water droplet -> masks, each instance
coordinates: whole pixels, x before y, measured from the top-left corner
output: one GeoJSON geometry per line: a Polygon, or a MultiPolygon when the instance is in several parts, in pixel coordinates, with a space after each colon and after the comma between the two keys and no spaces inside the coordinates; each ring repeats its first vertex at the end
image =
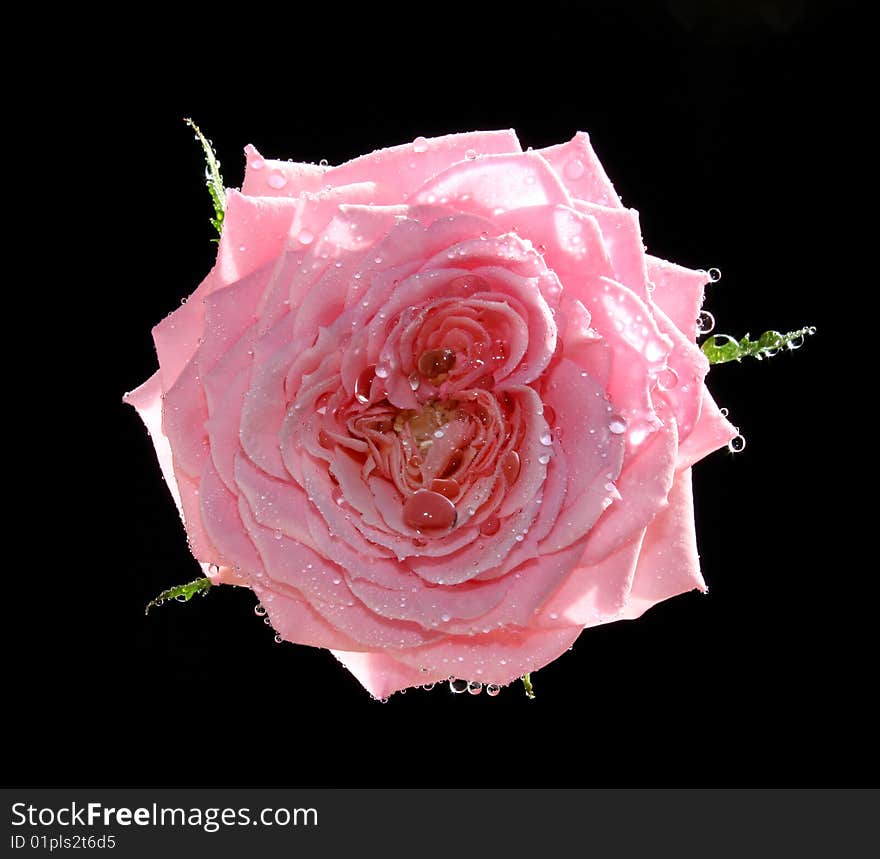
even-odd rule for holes
{"type": "Polygon", "coordinates": [[[354,394],[359,403],[365,405],[370,402],[370,395],[372,384],[377,374],[375,367],[369,366],[362,371],[355,382],[354,394]]]}
{"type": "Polygon", "coordinates": [[[441,621],[445,623],[447,623],[451,620],[451,616],[448,614],[443,614],[441,617],[441,621]]]}
{"type": "Polygon", "coordinates": [[[717,283],[721,278],[721,273],[720,269],[716,268],[710,268],[707,273],[710,283],[717,283]]]}
{"type": "Polygon", "coordinates": [[[551,458],[549,454],[543,454],[538,457],[538,462],[543,465],[548,464],[551,458]]]}
{"type": "Polygon", "coordinates": [[[702,335],[711,332],[715,326],[715,320],[713,315],[708,311],[701,311],[697,320],[697,334],[702,335]]]}
{"type": "Polygon", "coordinates": [[[380,362],[375,369],[375,374],[378,378],[382,379],[386,379],[390,374],[390,365],[386,362],[380,362]]]}
{"type": "Polygon", "coordinates": [[[281,540],[283,536],[282,532],[279,530],[275,530],[274,532],[274,536],[276,540],[281,540]]]}
{"type": "Polygon", "coordinates": [[[414,152],[418,153],[422,153],[428,150],[428,143],[427,139],[423,136],[419,136],[414,139],[413,144],[413,148],[414,152]]]}
{"type": "Polygon", "coordinates": [[[518,542],[523,542],[524,540],[524,535],[522,534],[516,534],[515,537],[515,541],[518,542]]]}
{"type": "Polygon", "coordinates": [[[729,410],[725,407],[724,407],[720,409],[720,413],[723,417],[727,417],[729,413],[729,410]]]}
{"type": "Polygon", "coordinates": [[[455,525],[457,518],[457,513],[455,507],[449,499],[439,493],[429,490],[419,489],[404,502],[402,510],[404,523],[409,527],[418,530],[448,529],[455,525]]]}
{"type": "Polygon", "coordinates": [[[679,378],[677,373],[672,367],[668,367],[660,372],[657,377],[657,386],[662,391],[667,391],[673,388],[678,384],[679,378]]]}
{"type": "Polygon", "coordinates": [[[480,533],[486,536],[491,536],[498,532],[500,528],[500,519],[496,516],[492,515],[481,524],[479,529],[480,533]]]}
{"type": "Polygon", "coordinates": [[[275,170],[270,173],[267,178],[267,184],[274,189],[282,189],[287,183],[287,179],[281,171],[275,170]]]}
{"type": "Polygon", "coordinates": [[[477,157],[477,152],[473,149],[468,149],[465,153],[465,158],[468,160],[475,160],[477,157]]]}
{"type": "Polygon", "coordinates": [[[653,363],[658,362],[664,358],[667,353],[666,350],[660,342],[651,340],[646,343],[644,351],[644,355],[648,361],[653,363]]]}
{"type": "Polygon", "coordinates": [[[728,442],[728,448],[731,453],[740,453],[746,448],[746,441],[743,435],[740,433],[728,442]]]}
{"type": "Polygon", "coordinates": [[[616,415],[611,417],[608,426],[609,432],[616,435],[622,434],[626,431],[627,423],[625,419],[621,416],[616,415]]]}
{"type": "Polygon", "coordinates": [[[787,348],[792,351],[796,350],[800,348],[804,345],[805,340],[805,336],[801,333],[800,335],[787,343],[787,348]]]}
{"type": "Polygon", "coordinates": [[[424,377],[430,380],[434,380],[449,373],[456,365],[456,353],[450,348],[428,350],[422,353],[418,361],[418,371],[424,377]]]}
{"type": "Polygon", "coordinates": [[[298,240],[301,244],[306,245],[311,244],[314,240],[314,234],[307,229],[304,229],[299,232],[298,236],[298,240]]]}
{"type": "Polygon", "coordinates": [[[486,686],[486,694],[491,697],[495,697],[499,694],[501,690],[501,686],[494,684],[490,684],[486,686]]]}
{"type": "Polygon", "coordinates": [[[439,439],[443,438],[445,434],[443,430],[441,429],[436,429],[433,434],[434,438],[439,439]]]}
{"type": "Polygon", "coordinates": [[[323,170],[324,169],[328,168],[329,164],[329,160],[325,158],[321,158],[319,162],[319,168],[320,166],[323,170]]]}
{"type": "Polygon", "coordinates": [[[453,678],[449,680],[449,687],[451,692],[458,694],[465,692],[468,688],[468,683],[466,680],[453,678]]]}
{"type": "Polygon", "coordinates": [[[420,379],[417,373],[414,372],[409,375],[408,380],[410,386],[413,391],[415,391],[419,388],[420,384],[420,379]]]}
{"type": "Polygon", "coordinates": [[[541,434],[539,439],[541,444],[545,446],[548,446],[552,445],[552,437],[549,432],[545,432],[541,434]]]}
{"type": "Polygon", "coordinates": [[[257,616],[262,617],[266,616],[267,611],[265,607],[259,603],[254,606],[254,612],[257,616]]]}
{"type": "Polygon", "coordinates": [[[274,637],[274,641],[278,644],[282,643],[283,639],[280,633],[276,633],[274,637]]]}
{"type": "Polygon", "coordinates": [[[460,493],[461,489],[459,483],[453,479],[445,479],[439,478],[432,481],[430,489],[438,493],[451,500],[455,499],[460,493]]]}
{"type": "Polygon", "coordinates": [[[513,484],[516,480],[520,472],[521,464],[520,457],[516,451],[510,450],[504,457],[502,461],[502,471],[509,484],[513,484]]]}
{"type": "Polygon", "coordinates": [[[576,159],[566,163],[563,169],[564,174],[568,179],[576,180],[583,176],[585,170],[585,166],[581,160],[576,159]]]}
{"type": "Polygon", "coordinates": [[[264,168],[265,162],[260,158],[256,158],[250,162],[250,168],[254,170],[260,170],[264,168]]]}
{"type": "Polygon", "coordinates": [[[424,684],[421,688],[425,691],[430,691],[434,689],[435,685],[435,683],[430,683],[426,684],[424,684]]]}

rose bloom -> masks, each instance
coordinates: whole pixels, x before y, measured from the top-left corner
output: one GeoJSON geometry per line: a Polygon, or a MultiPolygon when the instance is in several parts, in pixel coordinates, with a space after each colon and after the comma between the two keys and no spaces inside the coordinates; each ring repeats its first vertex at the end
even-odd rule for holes
{"type": "Polygon", "coordinates": [[[249,145],[243,190],[230,190],[216,264],[186,303],[153,328],[160,370],[125,399],[137,408],[151,433],[162,471],[184,520],[191,550],[213,582],[251,587],[283,640],[330,649],[374,697],[452,677],[499,686],[543,666],[568,649],[585,627],[639,615],[660,600],[705,586],[698,567],[690,466],[737,435],[703,385],[709,364],[694,342],[706,275],[645,254],[636,211],[623,207],[584,133],[561,145],[524,153],[512,130],[419,139],[332,167],[265,159],[249,145]]]}

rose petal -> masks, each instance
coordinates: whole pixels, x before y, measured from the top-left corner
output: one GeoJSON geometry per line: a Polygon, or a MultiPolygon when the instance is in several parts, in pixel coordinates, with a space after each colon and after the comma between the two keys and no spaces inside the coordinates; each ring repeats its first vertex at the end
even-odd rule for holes
{"type": "Polygon", "coordinates": [[[249,144],[245,147],[246,167],[245,176],[242,188],[242,193],[249,196],[266,197],[294,197],[304,192],[318,192],[324,183],[326,172],[324,168],[314,164],[264,159],[253,145],[249,144]]]}
{"type": "Polygon", "coordinates": [[[669,503],[654,519],[647,529],[638,560],[631,589],[620,617],[636,618],[658,602],[694,589],[707,591],[699,566],[695,532],[691,474],[690,468],[677,474],[669,495],[669,503]]]}
{"type": "Polygon", "coordinates": [[[566,143],[537,150],[552,166],[567,189],[572,198],[611,207],[620,207],[621,203],[604,169],[594,151],[588,133],[578,132],[572,140],[566,143]]]}

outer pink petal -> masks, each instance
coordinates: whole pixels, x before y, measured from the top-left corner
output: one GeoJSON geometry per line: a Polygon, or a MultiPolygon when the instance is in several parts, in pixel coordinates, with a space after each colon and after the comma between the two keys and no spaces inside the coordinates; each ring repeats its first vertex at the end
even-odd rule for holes
{"type": "Polygon", "coordinates": [[[347,668],[361,684],[374,698],[383,699],[400,690],[430,683],[436,683],[446,679],[448,675],[436,672],[433,675],[402,663],[387,654],[372,652],[353,652],[349,650],[333,649],[333,654],[341,664],[347,668]]]}
{"type": "Polygon", "coordinates": [[[276,197],[294,197],[303,192],[317,192],[325,182],[326,169],[316,164],[264,159],[252,144],[245,146],[246,168],[242,193],[251,196],[276,197]]]}
{"type": "Polygon", "coordinates": [[[266,610],[272,626],[286,641],[309,646],[328,649],[343,648],[349,650],[357,650],[360,645],[331,625],[314,610],[303,597],[297,595],[292,588],[281,593],[266,584],[265,577],[253,577],[252,588],[266,610]]]}
{"type": "Polygon", "coordinates": [[[491,217],[495,212],[534,206],[561,204],[571,205],[571,201],[563,186],[547,162],[533,151],[516,155],[496,155],[457,164],[430,180],[412,198],[412,203],[431,204],[448,202],[460,211],[491,217]]]}
{"type": "Polygon", "coordinates": [[[689,467],[710,453],[722,447],[738,434],[738,430],[722,414],[708,390],[704,385],[699,416],[691,432],[679,447],[677,466],[679,470],[689,467]]]}
{"type": "Polygon", "coordinates": [[[453,676],[483,683],[507,684],[520,678],[523,674],[537,670],[555,659],[570,647],[582,631],[580,625],[557,629],[502,630],[486,635],[462,636],[446,636],[431,644],[418,648],[403,650],[393,655],[397,660],[430,675],[453,676]]]}
{"type": "Polygon", "coordinates": [[[674,419],[670,417],[661,428],[650,437],[637,456],[626,463],[616,485],[622,499],[610,507],[588,536],[582,563],[588,565],[597,563],[634,539],[667,503],[667,497],[672,486],[677,453],[677,433],[674,419]]]}
{"type": "Polygon", "coordinates": [[[579,131],[571,141],[539,150],[539,154],[546,158],[560,177],[572,198],[612,207],[621,207],[621,202],[591,145],[589,135],[579,131]]]}
{"type": "Polygon", "coordinates": [[[171,446],[162,431],[162,384],[161,375],[158,371],[136,389],[126,394],[123,401],[135,408],[144,423],[153,443],[162,474],[180,515],[184,517],[179,490],[174,470],[171,446]]]}
{"type": "Polygon", "coordinates": [[[198,477],[208,456],[208,440],[205,425],[208,415],[204,391],[199,379],[197,363],[193,361],[188,364],[164,398],[162,426],[163,432],[168,439],[174,454],[175,469],[181,470],[192,477],[198,477]]]}
{"type": "Polygon", "coordinates": [[[656,516],[646,531],[634,577],[632,587],[621,615],[622,618],[636,618],[653,605],[670,597],[695,589],[706,591],[705,583],[700,572],[696,541],[690,468],[676,475],[669,497],[669,505],[656,516]]]}
{"type": "Polygon", "coordinates": [[[546,602],[534,622],[539,627],[551,627],[562,625],[577,624],[583,627],[600,625],[616,618],[623,607],[630,590],[641,547],[644,529],[614,553],[595,563],[578,563],[559,588],[546,602]]]}
{"type": "Polygon", "coordinates": [[[234,283],[268,263],[275,261],[284,248],[297,207],[293,200],[268,197],[247,197],[232,188],[228,193],[223,227],[218,250],[217,266],[221,279],[227,283],[234,283]]]}
{"type": "Polygon", "coordinates": [[[464,161],[472,154],[482,156],[522,152],[519,142],[513,130],[462,133],[427,139],[417,147],[411,143],[376,151],[329,170],[324,181],[334,184],[368,181],[377,182],[387,202],[403,202],[431,178],[456,163],[464,161]]]}
{"type": "Polygon", "coordinates": [[[693,270],[647,255],[647,268],[649,280],[654,284],[653,300],[675,324],[684,335],[693,343],[696,339],[696,329],[699,312],[703,301],[705,285],[709,282],[707,272],[693,270]]]}

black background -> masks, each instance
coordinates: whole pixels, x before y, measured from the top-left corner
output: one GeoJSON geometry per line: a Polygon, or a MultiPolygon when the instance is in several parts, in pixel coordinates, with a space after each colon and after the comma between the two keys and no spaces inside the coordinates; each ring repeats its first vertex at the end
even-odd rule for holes
{"type": "Polygon", "coordinates": [[[41,144],[58,155],[65,188],[40,200],[41,217],[61,215],[62,226],[30,262],[51,289],[50,314],[39,291],[24,291],[36,313],[24,327],[40,339],[51,369],[18,352],[34,381],[26,394],[31,416],[10,449],[10,473],[20,473],[22,530],[7,537],[29,551],[7,558],[6,718],[9,723],[5,780],[12,784],[395,786],[860,785],[876,782],[876,738],[868,700],[876,647],[869,617],[877,568],[866,521],[877,504],[857,499],[856,484],[869,491],[875,426],[858,385],[873,391],[873,365],[859,356],[859,326],[870,328],[871,249],[857,240],[868,168],[858,163],[862,15],[852,3],[669,2],[649,4],[547,2],[482,14],[467,6],[413,4],[361,11],[249,8],[206,16],[197,36],[174,16],[105,21],[106,39],[81,19],[61,52],[50,57],[54,83],[45,91],[52,135],[41,144]],[[265,156],[334,163],[416,137],[480,128],[515,127],[524,146],[542,147],[586,130],[625,204],[638,209],[649,252],[690,266],[723,270],[705,301],[722,332],[738,335],[815,324],[819,333],[796,353],[712,369],[709,386],[749,442],[742,454],[715,453],[695,469],[698,536],[709,595],[689,594],[661,604],[639,620],[587,630],[569,653],[535,675],[536,701],[512,685],[494,699],[415,690],[377,704],[327,652],[273,642],[247,591],[222,587],[186,605],[168,604],[145,618],[142,606],[162,589],[199,575],[139,418],[120,398],[155,369],[149,329],[192,291],[214,261],[202,159],[183,118],[191,115],[216,145],[228,186],[241,184],[244,145],[252,141],[265,156]]]}

